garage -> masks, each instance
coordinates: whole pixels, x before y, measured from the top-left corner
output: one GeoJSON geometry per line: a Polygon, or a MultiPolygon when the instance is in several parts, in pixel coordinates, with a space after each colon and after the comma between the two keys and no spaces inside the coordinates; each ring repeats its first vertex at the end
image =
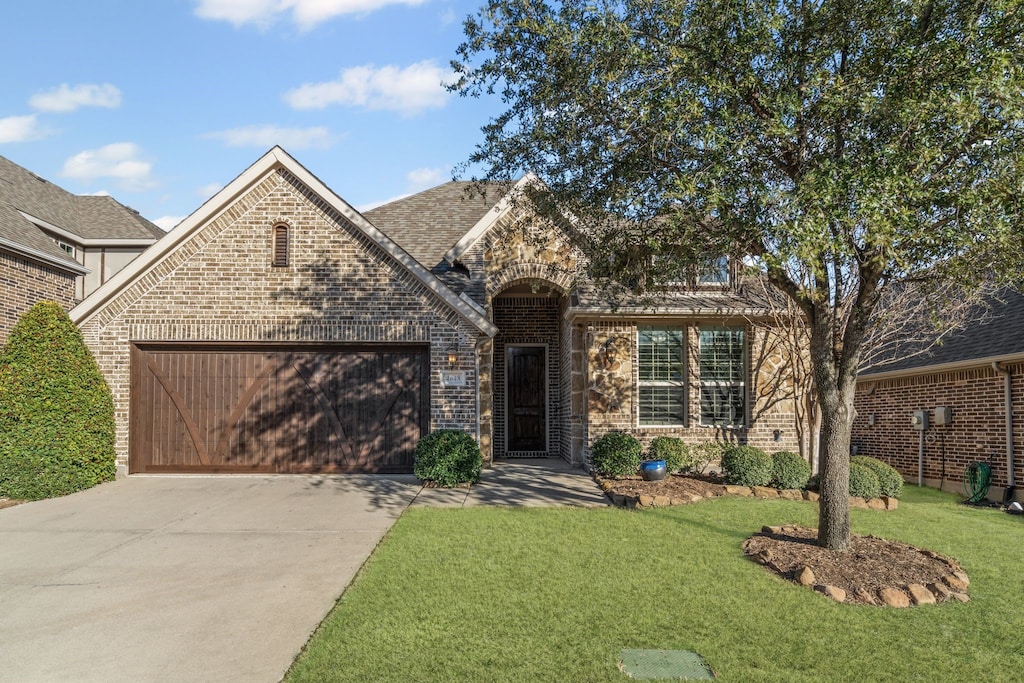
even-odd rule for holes
{"type": "Polygon", "coordinates": [[[412,472],[414,447],[429,425],[429,364],[426,346],[308,346],[134,343],[131,349],[129,437],[129,472],[154,472],[393,473],[412,472]]]}

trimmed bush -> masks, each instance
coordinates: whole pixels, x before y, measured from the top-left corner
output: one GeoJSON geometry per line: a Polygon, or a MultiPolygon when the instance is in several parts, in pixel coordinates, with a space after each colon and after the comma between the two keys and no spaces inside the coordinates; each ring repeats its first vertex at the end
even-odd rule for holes
{"type": "Polygon", "coordinates": [[[647,453],[647,458],[651,460],[665,460],[668,472],[675,472],[691,466],[690,449],[681,439],[674,437],[661,436],[653,439],[647,453]]]}
{"type": "Polygon", "coordinates": [[[640,468],[642,446],[636,438],[629,434],[621,432],[609,432],[595,441],[592,447],[592,464],[594,469],[600,476],[619,477],[636,475],[640,468]]]}
{"type": "Polygon", "coordinates": [[[767,486],[771,480],[773,468],[773,462],[771,457],[761,449],[750,446],[729,446],[722,457],[723,472],[727,483],[745,486],[767,486]]]}
{"type": "Polygon", "coordinates": [[[881,495],[893,498],[901,498],[904,484],[903,478],[897,470],[881,460],[867,456],[855,456],[851,458],[851,464],[858,463],[870,468],[875,474],[878,479],[880,485],[881,495]]]}
{"type": "Polygon", "coordinates": [[[812,472],[811,465],[798,455],[787,451],[781,451],[771,454],[773,463],[771,485],[781,489],[802,489],[806,487],[810,479],[812,472]]]}
{"type": "Polygon", "coordinates": [[[0,497],[34,500],[69,494],[113,479],[115,475],[114,416],[112,395],[80,333],[59,304],[44,300],[27,311],[12,330],[0,355],[0,497]]]}
{"type": "Polygon", "coordinates": [[[421,480],[431,482],[442,487],[454,487],[462,484],[478,482],[482,467],[482,457],[477,443],[471,435],[461,430],[443,429],[430,433],[419,441],[414,452],[414,475],[421,480]]]}
{"type": "Polygon", "coordinates": [[[709,441],[697,445],[690,448],[690,464],[689,469],[694,472],[699,474],[703,474],[711,463],[718,462],[720,463],[729,445],[722,442],[713,441],[709,441]]]}
{"type": "Polygon", "coordinates": [[[866,499],[877,498],[881,495],[881,489],[879,481],[873,470],[864,464],[851,462],[850,468],[849,485],[849,495],[854,496],[861,497],[866,499]]]}

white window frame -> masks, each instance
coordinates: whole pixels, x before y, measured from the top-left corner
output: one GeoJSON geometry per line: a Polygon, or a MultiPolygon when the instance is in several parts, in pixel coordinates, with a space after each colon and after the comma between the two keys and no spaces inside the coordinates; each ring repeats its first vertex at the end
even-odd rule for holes
{"type": "Polygon", "coordinates": [[[646,325],[638,326],[636,330],[637,371],[636,397],[637,409],[637,426],[647,428],[677,428],[686,426],[688,417],[688,391],[686,378],[687,352],[687,327],[683,325],[646,325]],[[681,341],[679,368],[680,381],[664,380],[642,380],[641,357],[640,349],[641,343],[641,336],[645,330],[658,330],[674,332],[678,333],[681,341]],[[644,422],[641,394],[643,387],[678,387],[681,391],[681,413],[679,422],[644,422]]]}
{"type": "Polygon", "coordinates": [[[749,364],[747,354],[748,331],[745,327],[737,326],[706,326],[699,329],[698,334],[698,366],[701,375],[699,385],[699,417],[701,426],[727,428],[744,428],[748,426],[749,402],[747,375],[749,364]],[[739,379],[722,380],[718,379],[708,379],[704,377],[703,364],[705,350],[704,333],[727,332],[741,334],[740,366],[739,379]],[[709,422],[705,420],[704,397],[705,388],[722,388],[720,387],[738,388],[742,399],[741,418],[741,423],[729,423],[709,422]]]}

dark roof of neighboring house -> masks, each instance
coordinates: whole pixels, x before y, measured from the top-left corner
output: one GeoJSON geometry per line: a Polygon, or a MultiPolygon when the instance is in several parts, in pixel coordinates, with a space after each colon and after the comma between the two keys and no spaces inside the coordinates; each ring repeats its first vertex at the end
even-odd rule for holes
{"type": "Polygon", "coordinates": [[[365,217],[418,261],[429,269],[438,266],[448,251],[467,233],[494,208],[504,194],[499,190],[488,190],[483,194],[474,188],[474,183],[467,181],[453,181],[363,212],[365,217]]]}
{"type": "Polygon", "coordinates": [[[72,259],[49,239],[32,220],[26,219],[25,214],[86,240],[125,239],[156,240],[164,234],[161,229],[132,210],[108,196],[75,196],[0,155],[0,241],[35,252],[53,262],[75,263],[72,259]]]}
{"type": "Polygon", "coordinates": [[[923,353],[903,356],[890,361],[878,363],[861,371],[862,376],[878,373],[921,369],[976,360],[1024,354],[1024,289],[1012,289],[1006,288],[993,295],[969,317],[971,321],[961,329],[950,334],[941,342],[923,353]]]}

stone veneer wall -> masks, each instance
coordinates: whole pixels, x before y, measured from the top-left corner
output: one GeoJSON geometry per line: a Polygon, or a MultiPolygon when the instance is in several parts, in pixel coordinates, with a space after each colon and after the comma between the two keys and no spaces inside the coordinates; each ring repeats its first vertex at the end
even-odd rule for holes
{"type": "Polygon", "coordinates": [[[430,345],[430,429],[455,428],[476,432],[476,367],[474,351],[479,332],[338,213],[288,172],[281,170],[271,173],[122,292],[80,327],[114,394],[118,463],[127,464],[130,391],[129,354],[131,341],[326,343],[410,343],[430,345]],[[282,268],[271,267],[272,227],[280,222],[290,226],[290,266],[282,268]],[[457,369],[466,371],[467,381],[464,387],[441,387],[440,371],[447,368],[448,348],[458,348],[457,369]]]}
{"type": "Polygon", "coordinates": [[[660,320],[655,323],[629,320],[591,322],[586,326],[587,391],[586,458],[589,462],[591,443],[610,431],[629,431],[646,446],[657,436],[676,436],[691,444],[714,440],[753,445],[770,452],[782,450],[800,451],[795,425],[796,415],[789,397],[793,382],[787,375],[782,357],[765,352],[767,331],[746,325],[748,344],[748,425],[742,428],[724,428],[700,425],[699,324],[741,326],[739,321],[712,321],[706,320],[660,320]],[[686,327],[686,363],[687,401],[684,424],[680,426],[639,426],[639,409],[635,389],[638,385],[638,367],[637,328],[642,324],[677,325],[686,327]]]}
{"type": "MultiPolygon", "coordinates": [[[[856,395],[852,443],[861,454],[879,458],[894,466],[908,481],[917,482],[920,432],[911,426],[911,416],[914,410],[927,410],[931,423],[934,407],[943,406],[951,408],[952,424],[948,426],[932,426],[925,433],[924,458],[925,484],[936,486],[943,480],[942,454],[945,447],[945,481],[949,490],[962,491],[963,470],[975,461],[991,462],[995,487],[1001,488],[1007,485],[1005,413],[1005,378],[989,366],[969,369],[876,380],[866,377],[859,382],[856,395]]],[[[1015,477],[1018,488],[1017,499],[1022,498],[1020,489],[1024,483],[1024,459],[1020,455],[1024,443],[1024,363],[1008,365],[1013,377],[1012,390],[1014,410],[1015,477]]],[[[1001,491],[989,493],[1001,500],[1001,491]]]]}
{"type": "Polygon", "coordinates": [[[75,305],[75,275],[26,258],[4,250],[0,250],[0,346],[5,342],[8,334],[24,313],[36,303],[43,300],[53,300],[67,310],[75,305]]]}

